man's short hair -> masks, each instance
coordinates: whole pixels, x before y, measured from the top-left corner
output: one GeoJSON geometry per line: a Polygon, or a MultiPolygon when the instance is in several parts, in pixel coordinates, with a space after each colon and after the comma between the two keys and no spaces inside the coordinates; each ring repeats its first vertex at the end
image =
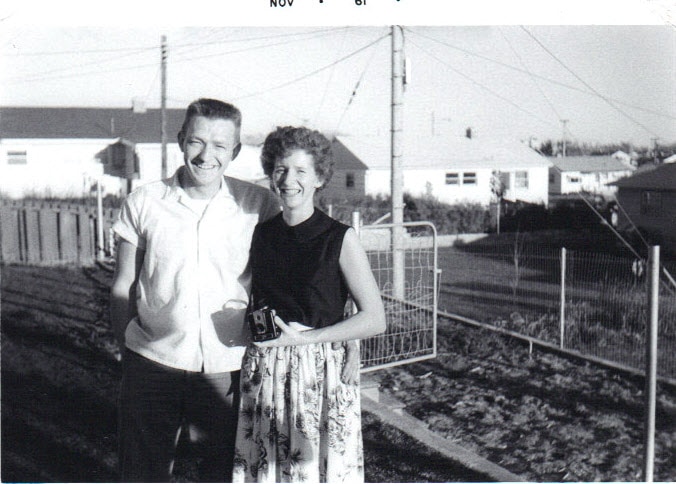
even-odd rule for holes
{"type": "Polygon", "coordinates": [[[241,128],[242,115],[239,109],[233,105],[219,100],[204,98],[200,98],[189,105],[186,111],[185,118],[181,129],[181,133],[185,133],[191,119],[198,116],[201,116],[212,119],[223,119],[232,121],[238,129],[241,128]]]}

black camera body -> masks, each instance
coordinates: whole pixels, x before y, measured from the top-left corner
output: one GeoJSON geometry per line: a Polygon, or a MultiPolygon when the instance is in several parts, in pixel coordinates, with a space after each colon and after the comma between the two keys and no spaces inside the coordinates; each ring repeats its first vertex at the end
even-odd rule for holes
{"type": "Polygon", "coordinates": [[[247,318],[254,341],[259,342],[275,339],[280,336],[280,331],[274,321],[275,311],[267,307],[263,307],[248,314],[247,318]]]}

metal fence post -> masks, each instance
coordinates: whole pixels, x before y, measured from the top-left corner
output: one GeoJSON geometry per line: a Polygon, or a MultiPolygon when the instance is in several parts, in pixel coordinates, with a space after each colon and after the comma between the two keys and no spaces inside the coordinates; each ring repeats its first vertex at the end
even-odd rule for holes
{"type": "Polygon", "coordinates": [[[653,483],[654,457],[656,394],[657,354],[658,330],[659,288],[660,260],[660,246],[652,246],[650,251],[649,266],[648,289],[649,319],[647,324],[645,386],[645,457],[644,482],[653,483]]]}
{"type": "Polygon", "coordinates": [[[104,245],[104,230],[103,226],[104,222],[103,217],[102,190],[101,184],[101,180],[99,177],[97,180],[97,222],[96,241],[97,255],[96,257],[98,261],[102,261],[105,257],[104,245]]]}
{"type": "Polygon", "coordinates": [[[561,251],[561,264],[560,268],[561,272],[560,277],[560,348],[564,348],[565,336],[565,303],[566,299],[565,295],[566,273],[566,248],[562,246],[561,251]]]}

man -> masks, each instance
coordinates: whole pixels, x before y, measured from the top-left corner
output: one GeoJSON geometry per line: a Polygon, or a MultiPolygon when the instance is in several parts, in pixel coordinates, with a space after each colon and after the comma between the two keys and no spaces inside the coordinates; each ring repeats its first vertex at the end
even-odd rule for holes
{"type": "Polygon", "coordinates": [[[223,175],[228,165],[240,152],[241,113],[232,105],[215,100],[201,99],[189,105],[178,139],[185,163],[171,178],[142,186],[129,195],[113,228],[120,239],[116,271],[111,292],[111,321],[123,354],[123,373],[120,397],[120,477],[123,482],[169,482],[180,430],[188,427],[191,439],[200,442],[205,451],[200,468],[201,481],[230,481],[239,390],[239,371],[245,346],[249,340],[244,316],[251,282],[247,267],[250,241],[255,224],[279,213],[279,204],[270,190],[223,175]]]}
{"type": "MultiPolygon", "coordinates": [[[[254,226],[280,212],[280,203],[271,190],[223,175],[240,150],[241,112],[232,105],[212,99],[200,99],[189,105],[178,140],[185,162],[171,178],[142,186],[129,195],[114,226],[119,239],[116,271],[111,291],[111,321],[123,355],[123,369],[119,410],[119,449],[120,477],[122,482],[169,482],[181,429],[188,429],[190,439],[201,451],[199,480],[211,482],[231,481],[239,395],[239,371],[246,344],[251,340],[244,319],[251,282],[248,266],[249,248],[254,226]]],[[[358,372],[358,353],[356,344],[349,344],[343,379],[355,379],[358,372]]]]}

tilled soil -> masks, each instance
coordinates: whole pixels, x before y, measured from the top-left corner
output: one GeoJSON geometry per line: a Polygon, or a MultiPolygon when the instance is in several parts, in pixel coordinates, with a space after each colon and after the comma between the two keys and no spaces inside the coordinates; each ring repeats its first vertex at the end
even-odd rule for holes
{"type": "MultiPolygon", "coordinates": [[[[108,323],[107,306],[111,273],[102,269],[46,268],[2,266],[2,318],[1,425],[2,482],[114,482],[118,480],[116,469],[116,403],[120,374],[116,345],[108,323]]],[[[419,445],[408,435],[364,412],[363,418],[366,482],[463,482],[486,481],[486,477],[463,468],[429,448],[419,445]]],[[[175,469],[175,482],[195,481],[197,459],[187,451],[182,452],[175,469]]]]}
{"type": "MultiPolygon", "coordinates": [[[[406,404],[406,410],[438,434],[531,481],[641,481],[643,468],[643,381],[594,366],[536,350],[532,353],[520,342],[443,319],[439,323],[439,355],[434,360],[378,371],[382,390],[406,404]]],[[[110,272],[97,269],[2,266],[2,481],[81,482],[116,482],[116,403],[120,364],[115,360],[116,346],[106,318],[110,272]]],[[[410,437],[366,414],[364,418],[366,477],[368,482],[453,482],[486,481],[486,477],[467,471],[413,441],[410,437]]],[[[676,396],[673,388],[658,387],[655,481],[676,482],[676,396]]],[[[194,475],[194,464],[188,458],[178,464],[176,481],[191,481],[194,475]]]]}
{"type": "MultiPolygon", "coordinates": [[[[470,329],[460,323],[442,319],[439,324],[439,355],[436,359],[382,371],[381,389],[404,403],[406,411],[424,422],[431,430],[530,481],[642,481],[644,466],[644,381],[586,363],[535,350],[530,354],[528,346],[519,341],[494,334],[487,330],[470,329]]],[[[654,480],[676,482],[676,395],[673,388],[659,386],[656,421],[654,480]]]]}

